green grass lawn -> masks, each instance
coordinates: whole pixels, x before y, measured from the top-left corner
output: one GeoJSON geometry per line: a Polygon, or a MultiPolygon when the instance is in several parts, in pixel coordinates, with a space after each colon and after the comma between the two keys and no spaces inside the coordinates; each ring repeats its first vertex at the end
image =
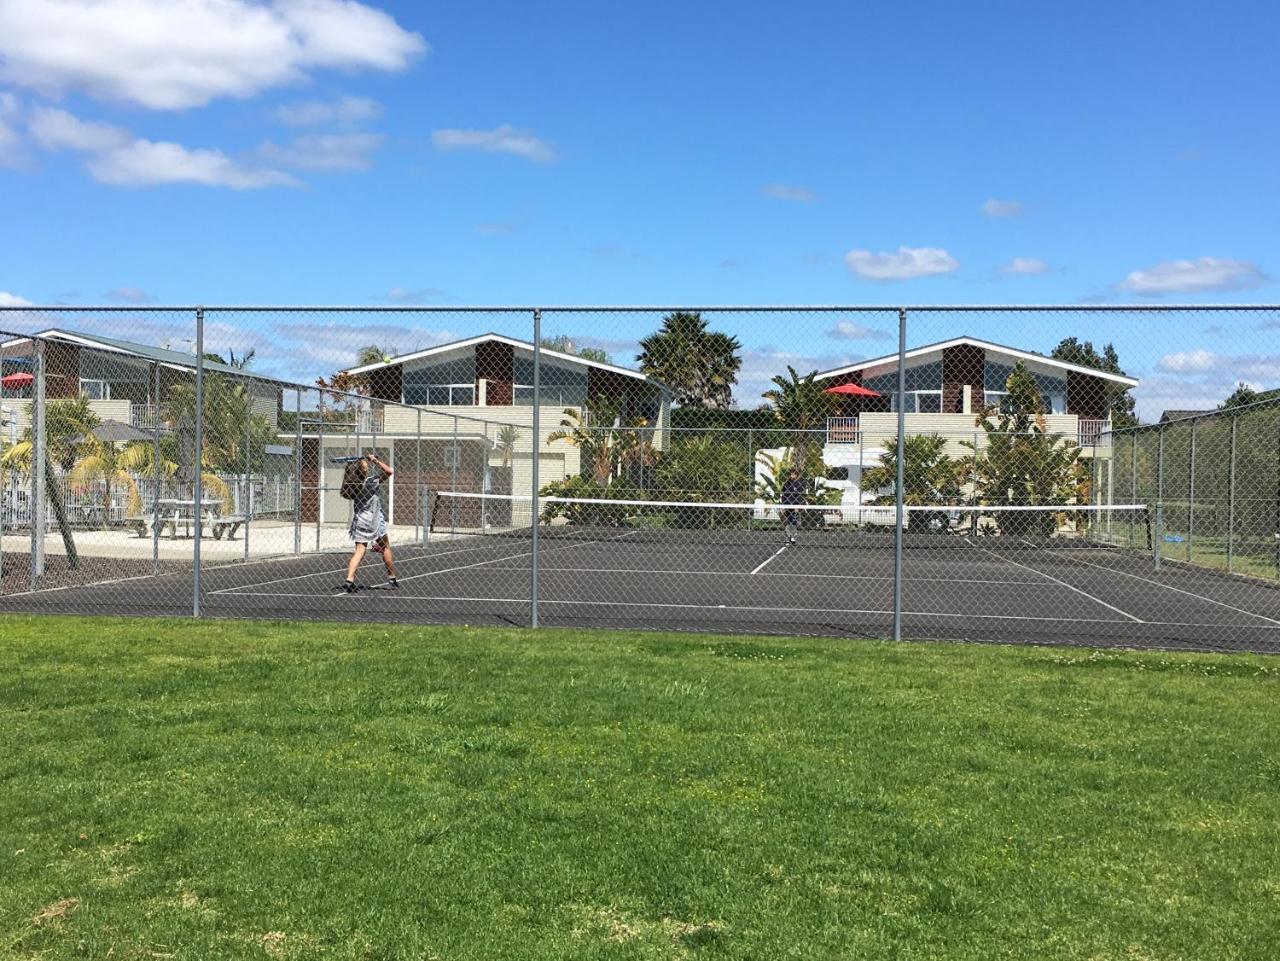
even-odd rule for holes
{"type": "Polygon", "coordinates": [[[851,959],[1023,958],[1134,961],[1272,959],[1280,946],[1280,659],[648,634],[7,617],[0,632],[0,957],[28,958],[851,959]]]}

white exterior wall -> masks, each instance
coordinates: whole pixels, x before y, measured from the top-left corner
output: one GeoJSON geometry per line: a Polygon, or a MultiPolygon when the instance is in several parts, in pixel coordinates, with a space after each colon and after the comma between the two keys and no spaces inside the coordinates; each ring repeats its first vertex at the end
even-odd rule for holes
{"type": "MultiPolygon", "coordinates": [[[[975,424],[976,414],[926,414],[908,413],[905,417],[905,430],[907,435],[922,434],[936,434],[947,439],[946,452],[951,457],[963,457],[972,451],[961,442],[977,442],[979,447],[985,446],[985,431],[975,424]]],[[[878,412],[859,415],[858,422],[862,445],[866,448],[883,449],[888,442],[897,440],[897,413],[878,412]]],[[[1048,432],[1074,438],[1078,436],[1080,418],[1072,414],[1052,414],[1045,417],[1048,432]]],[[[1110,447],[1083,447],[1083,457],[1110,458],[1110,447]]]]}

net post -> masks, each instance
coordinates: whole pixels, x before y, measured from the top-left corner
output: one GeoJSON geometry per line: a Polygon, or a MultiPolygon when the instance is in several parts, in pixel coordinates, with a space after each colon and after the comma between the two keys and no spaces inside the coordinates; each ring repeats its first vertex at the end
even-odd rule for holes
{"type": "Polygon", "coordinates": [[[1228,518],[1226,568],[1228,573],[1232,572],[1234,559],[1234,522],[1236,491],[1237,415],[1233,413],[1231,419],[1229,465],[1228,502],[1228,518]]]}
{"type": "Polygon", "coordinates": [[[1130,428],[1129,434],[1131,450],[1131,492],[1130,503],[1134,504],[1138,503],[1137,471],[1137,456],[1138,434],[1135,428],[1130,428]]]}
{"type": "MultiPolygon", "coordinates": [[[[460,457],[458,433],[458,417],[454,414],[453,423],[451,461],[451,489],[455,494],[458,490],[458,464],[460,457]]],[[[451,506],[450,533],[451,539],[457,539],[457,498],[455,497],[451,506]]]]}
{"type": "Polygon", "coordinates": [[[302,449],[303,445],[302,422],[302,391],[300,387],[295,390],[296,405],[294,465],[295,469],[294,486],[294,554],[299,556],[301,552],[302,496],[302,449]]]}
{"type": "Polygon", "coordinates": [[[46,354],[44,341],[37,338],[34,342],[34,366],[35,372],[32,408],[32,431],[33,443],[31,475],[30,521],[31,533],[31,558],[29,574],[31,591],[37,590],[45,571],[45,543],[47,511],[46,501],[47,451],[46,406],[46,354]]]}
{"type": "Polygon", "coordinates": [[[152,548],[153,574],[159,574],[160,502],[161,480],[160,378],[160,366],[157,361],[153,365],[152,391],[153,445],[152,455],[153,459],[152,526],[152,548]]]}
{"type": "Polygon", "coordinates": [[[1155,510],[1155,517],[1153,537],[1153,562],[1154,570],[1161,571],[1162,548],[1164,533],[1164,508],[1162,502],[1157,502],[1155,510]]]}
{"type": "Polygon", "coordinates": [[[903,527],[905,511],[904,487],[905,477],[905,365],[907,322],[906,308],[898,308],[898,330],[897,437],[896,460],[894,561],[893,586],[893,640],[902,641],[903,591],[903,527]]]}
{"type": "Polygon", "coordinates": [[[539,545],[540,534],[539,501],[540,391],[541,335],[541,310],[536,308],[533,312],[533,399],[531,453],[531,495],[532,499],[531,530],[530,627],[536,630],[539,626],[539,545]]]}
{"type": "Polygon", "coordinates": [[[196,307],[196,376],[194,460],[193,509],[193,617],[199,618],[201,613],[201,553],[203,488],[202,465],[204,405],[204,311],[202,307],[196,307]]]}
{"type": "MultiPolygon", "coordinates": [[[[418,528],[422,518],[422,409],[417,407],[416,412],[415,457],[414,483],[417,501],[415,508],[415,527],[414,538],[417,542],[422,534],[418,528]]],[[[425,536],[421,536],[421,541],[425,546],[425,536]]]]}
{"type": "Polygon", "coordinates": [[[316,467],[317,471],[315,489],[316,494],[315,549],[318,554],[321,547],[321,526],[324,507],[325,484],[324,445],[324,406],[323,390],[319,392],[317,419],[317,440],[316,467]]]}

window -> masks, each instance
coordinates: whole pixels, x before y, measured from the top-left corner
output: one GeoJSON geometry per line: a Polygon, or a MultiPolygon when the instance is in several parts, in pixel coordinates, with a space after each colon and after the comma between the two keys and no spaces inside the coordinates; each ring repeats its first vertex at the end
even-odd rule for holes
{"type": "Polygon", "coordinates": [[[475,403],[475,359],[473,353],[450,360],[428,362],[418,366],[406,366],[403,375],[403,391],[405,404],[421,406],[448,406],[471,405],[475,403]]]}
{"type": "MultiPolygon", "coordinates": [[[[560,407],[585,406],[587,398],[587,368],[563,366],[548,361],[544,358],[540,366],[540,388],[542,405],[560,407]]],[[[526,356],[518,354],[513,358],[514,371],[513,404],[527,406],[533,404],[533,363],[531,355],[526,356]]]]}
{"type": "Polygon", "coordinates": [[[98,401],[111,399],[110,384],[104,380],[81,378],[79,382],[80,394],[89,400],[98,401]]]}

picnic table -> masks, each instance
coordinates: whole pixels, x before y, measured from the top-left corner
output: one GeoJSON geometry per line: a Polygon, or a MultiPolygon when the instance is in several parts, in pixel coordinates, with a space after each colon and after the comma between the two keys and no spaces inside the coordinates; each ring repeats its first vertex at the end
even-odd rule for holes
{"type": "MultiPolygon", "coordinates": [[[[170,528],[170,539],[177,539],[179,527],[183,528],[186,536],[191,536],[197,515],[197,502],[192,498],[160,498],[157,502],[158,512],[130,519],[138,529],[141,537],[153,532],[162,535],[166,527],[170,528]]],[[[246,518],[241,515],[221,515],[222,500],[214,498],[205,498],[198,503],[202,534],[206,529],[211,532],[215,540],[220,540],[225,534],[229,540],[234,538],[239,528],[245,524],[246,518]]]]}

